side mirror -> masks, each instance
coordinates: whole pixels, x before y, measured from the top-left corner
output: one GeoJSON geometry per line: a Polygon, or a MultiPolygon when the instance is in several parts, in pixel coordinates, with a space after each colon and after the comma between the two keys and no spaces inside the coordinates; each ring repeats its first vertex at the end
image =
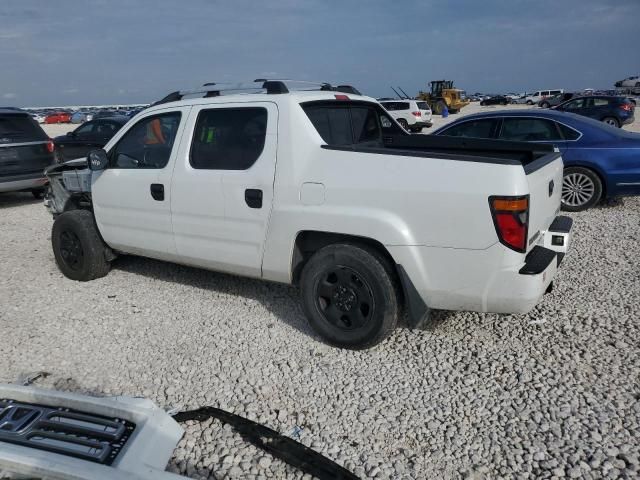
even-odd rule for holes
{"type": "Polygon", "coordinates": [[[108,159],[107,154],[104,149],[98,149],[90,151],[87,158],[88,165],[90,170],[94,171],[98,171],[106,169],[108,164],[108,159]]]}

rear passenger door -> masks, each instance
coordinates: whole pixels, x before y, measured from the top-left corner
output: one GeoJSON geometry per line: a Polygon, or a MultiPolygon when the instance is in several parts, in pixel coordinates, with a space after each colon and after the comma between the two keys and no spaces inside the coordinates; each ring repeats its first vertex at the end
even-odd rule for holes
{"type": "Polygon", "coordinates": [[[500,131],[498,135],[498,139],[512,141],[518,141],[548,143],[556,146],[562,151],[567,148],[566,142],[557,124],[553,121],[544,118],[526,117],[504,117],[500,131]]]}
{"type": "Polygon", "coordinates": [[[252,102],[251,104],[235,103],[194,106],[187,127],[189,142],[185,142],[180,151],[172,182],[172,219],[177,252],[183,262],[212,269],[250,276],[261,276],[262,253],[272,204],[277,145],[277,131],[278,111],[276,105],[270,102],[252,102]]]}

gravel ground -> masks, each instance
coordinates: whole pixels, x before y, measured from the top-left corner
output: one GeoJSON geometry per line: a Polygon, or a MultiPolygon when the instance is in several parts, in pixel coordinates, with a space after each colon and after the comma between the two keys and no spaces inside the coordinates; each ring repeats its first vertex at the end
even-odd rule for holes
{"type": "MultiPolygon", "coordinates": [[[[307,328],[292,288],[131,257],[121,258],[107,277],[90,283],[77,283],[64,278],[56,269],[49,242],[51,219],[41,204],[26,194],[0,195],[0,263],[3,269],[0,278],[0,381],[13,382],[23,373],[44,370],[52,374],[37,384],[44,387],[100,394],[144,395],[159,404],[189,408],[212,404],[250,417],[288,434],[297,426],[303,427],[300,439],[364,477],[391,478],[546,478],[566,476],[574,478],[635,478],[639,475],[640,401],[640,333],[637,305],[640,294],[638,199],[626,199],[624,204],[575,214],[575,245],[564,261],[555,289],[530,315],[510,317],[469,313],[440,313],[427,331],[413,332],[401,327],[391,338],[370,352],[341,351],[324,345],[307,328]]],[[[249,446],[218,424],[189,425],[169,468],[197,478],[253,477],[300,478],[296,471],[249,446]]]]}
{"type": "MultiPolygon", "coordinates": [[[[132,257],[121,257],[107,277],[85,284],[64,279],[55,266],[50,244],[51,216],[28,194],[1,194],[0,199],[0,326],[0,382],[12,382],[25,373],[44,370],[52,375],[37,382],[37,386],[104,395],[142,395],[164,405],[186,408],[211,405],[234,411],[289,435],[301,426],[300,440],[365,478],[640,478],[640,318],[637,307],[640,296],[639,198],[627,199],[621,204],[574,214],[574,248],[564,260],[555,289],[529,315],[513,316],[438,312],[428,330],[416,332],[401,328],[380,346],[365,352],[342,351],[324,345],[307,327],[293,288],[132,257]]],[[[168,468],[195,478],[302,478],[300,473],[251,446],[217,423],[190,424],[168,468]]]]}

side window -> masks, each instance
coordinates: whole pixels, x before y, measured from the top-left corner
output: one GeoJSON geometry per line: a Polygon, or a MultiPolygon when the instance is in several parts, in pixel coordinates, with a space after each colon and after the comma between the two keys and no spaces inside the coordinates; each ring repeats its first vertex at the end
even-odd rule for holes
{"type": "Polygon", "coordinates": [[[608,106],[609,104],[609,100],[604,98],[594,98],[593,101],[593,106],[596,107],[608,106]]]}
{"type": "Polygon", "coordinates": [[[439,134],[439,135],[459,137],[484,138],[492,138],[493,132],[497,123],[497,119],[484,119],[478,120],[467,121],[451,127],[439,134]]]}
{"type": "Polygon", "coordinates": [[[374,143],[378,146],[382,146],[382,135],[403,135],[404,131],[396,123],[384,110],[374,105],[364,105],[360,104],[348,105],[314,104],[303,105],[304,110],[316,130],[327,144],[333,146],[341,146],[359,144],[374,143]]]}
{"type": "Polygon", "coordinates": [[[399,102],[398,101],[396,110],[409,110],[410,108],[410,104],[407,102],[399,102]]]}
{"type": "Polygon", "coordinates": [[[190,155],[190,163],[193,168],[198,169],[227,170],[245,170],[251,167],[257,160],[263,151],[266,138],[267,122],[268,115],[266,109],[261,107],[248,107],[246,108],[220,108],[204,110],[199,113],[194,131],[190,155]]]}
{"type": "Polygon", "coordinates": [[[554,122],[545,119],[533,118],[504,118],[502,129],[499,136],[500,139],[515,141],[546,141],[561,140],[560,136],[554,122]]]}
{"type": "Polygon", "coordinates": [[[381,105],[388,111],[390,111],[394,110],[393,105],[392,103],[381,103],[381,105]]]}
{"type": "Polygon", "coordinates": [[[564,107],[566,109],[572,109],[570,110],[584,108],[585,99],[584,98],[580,98],[567,103],[564,107]]]}
{"type": "Polygon", "coordinates": [[[76,135],[85,136],[90,134],[94,132],[95,123],[91,122],[87,122],[79,127],[79,128],[75,130],[76,135]]]}
{"type": "Polygon", "coordinates": [[[353,139],[349,111],[348,107],[335,107],[316,106],[305,108],[305,111],[319,134],[328,145],[349,145],[353,144],[353,139]]]}
{"type": "Polygon", "coordinates": [[[120,139],[118,143],[110,152],[110,163],[112,168],[133,169],[139,168],[144,169],[155,169],[164,168],[168,163],[179,125],[181,116],[179,111],[147,117],[139,121],[120,139]]]}
{"type": "Polygon", "coordinates": [[[110,122],[97,122],[96,124],[95,133],[102,136],[112,136],[117,130],[116,125],[110,122]]]}
{"type": "Polygon", "coordinates": [[[565,140],[576,140],[580,137],[580,133],[572,128],[560,123],[556,124],[565,140]]]}
{"type": "Polygon", "coordinates": [[[379,142],[381,137],[380,128],[378,122],[378,116],[376,110],[368,107],[351,107],[352,124],[354,143],[358,144],[370,142],[379,142]]]}

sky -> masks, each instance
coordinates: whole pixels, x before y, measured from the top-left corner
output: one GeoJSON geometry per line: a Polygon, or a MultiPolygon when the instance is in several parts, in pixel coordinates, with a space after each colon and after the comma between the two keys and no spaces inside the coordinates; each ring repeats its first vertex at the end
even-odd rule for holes
{"type": "Polygon", "coordinates": [[[410,96],[427,89],[429,80],[452,79],[457,87],[471,92],[502,93],[549,89],[613,88],[613,82],[640,73],[640,0],[265,0],[0,0],[0,106],[45,106],[140,103],[155,101],[171,91],[196,87],[206,82],[250,81],[262,77],[349,83],[371,97],[394,96],[390,86],[401,86],[410,96]]]}

